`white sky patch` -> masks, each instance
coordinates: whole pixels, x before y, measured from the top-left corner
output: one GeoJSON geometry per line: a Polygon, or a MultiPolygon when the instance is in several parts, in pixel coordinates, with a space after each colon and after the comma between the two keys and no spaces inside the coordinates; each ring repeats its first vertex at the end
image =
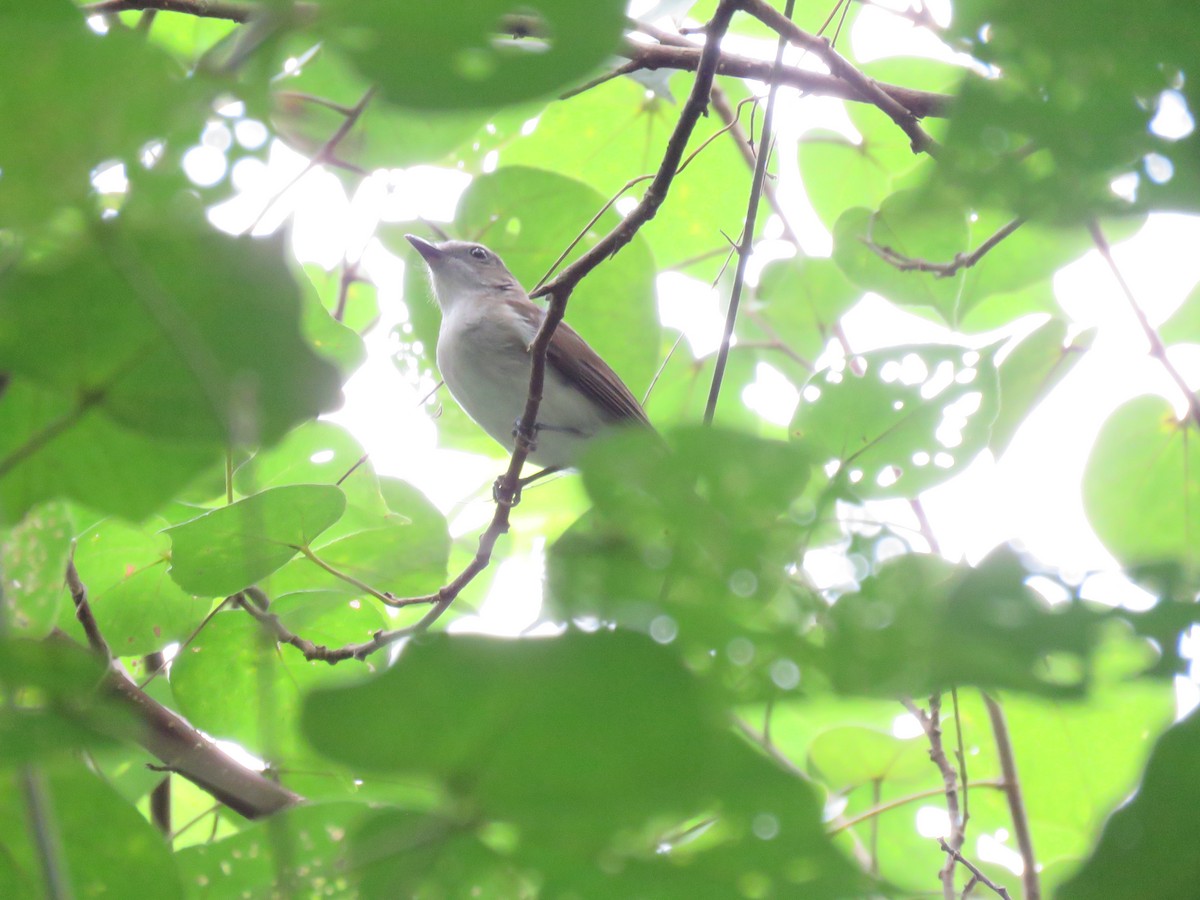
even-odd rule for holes
{"type": "Polygon", "coordinates": [[[745,405],[773,424],[785,426],[789,424],[799,401],[799,392],[789,379],[776,368],[765,362],[758,362],[755,369],[756,379],[744,388],[741,399],[745,405]]]}

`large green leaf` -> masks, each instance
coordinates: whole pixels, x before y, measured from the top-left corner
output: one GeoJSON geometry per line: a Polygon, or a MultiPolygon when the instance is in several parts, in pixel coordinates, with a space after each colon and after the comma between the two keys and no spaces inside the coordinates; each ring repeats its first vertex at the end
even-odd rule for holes
{"type": "Polygon", "coordinates": [[[1195,423],[1178,421],[1168,401],[1158,396],[1142,396],[1123,405],[1112,414],[1099,433],[1084,473],[1083,489],[1086,515],[1109,550],[1125,565],[1174,558],[1193,568],[1200,563],[1200,476],[1200,442],[1196,438],[1195,423]]]}
{"type": "Polygon", "coordinates": [[[505,0],[479,0],[447,6],[427,2],[399,5],[383,0],[332,0],[323,4],[317,28],[333,45],[340,47],[367,79],[379,84],[385,96],[403,106],[421,109],[487,109],[549,94],[588,74],[616,51],[623,31],[625,4],[616,0],[603,0],[581,6],[569,0],[537,0],[515,8],[505,0]],[[505,39],[504,17],[518,12],[531,19],[534,37],[521,40],[505,39]]]}
{"type": "Polygon", "coordinates": [[[160,530],[167,524],[164,520],[153,517],[140,526],[130,526],[118,520],[106,519],[88,528],[78,538],[75,561],[81,580],[88,589],[89,601],[99,628],[116,656],[133,656],[154,652],[186,637],[209,611],[211,603],[197,599],[177,585],[168,574],[170,540],[160,530]]]}
{"type": "Polygon", "coordinates": [[[239,591],[280,568],[341,516],[345,508],[345,497],[336,485],[286,485],[267,490],[227,506],[209,512],[166,531],[172,543],[170,576],[185,590],[204,596],[225,596],[239,591]]]}
{"type": "MultiPolygon", "coordinates": [[[[445,810],[472,809],[482,821],[516,829],[519,839],[509,843],[509,859],[548,878],[556,893],[575,890],[586,896],[695,896],[700,881],[724,896],[735,890],[748,864],[780,892],[816,897],[854,893],[858,879],[828,845],[818,822],[818,805],[807,783],[786,774],[732,735],[711,698],[666,649],[641,636],[621,632],[571,633],[552,639],[516,642],[465,636],[432,635],[408,647],[396,665],[374,681],[353,688],[315,691],[304,708],[304,729],[315,745],[332,757],[367,768],[435,779],[445,792],[445,810]],[[710,839],[662,852],[666,831],[710,811],[719,817],[710,839]],[[378,709],[388,709],[372,742],[354,739],[352,723],[378,709]],[[770,829],[773,840],[752,836],[753,823],[770,829]],[[620,865],[597,865],[597,852],[620,865]],[[438,703],[429,703],[429,690],[437,690],[438,703]]],[[[450,835],[430,828],[427,840],[443,844],[450,835]]],[[[444,888],[466,888],[462,875],[444,888]]],[[[386,855],[402,852],[403,841],[386,855]]]]}
{"type": "Polygon", "coordinates": [[[1051,609],[1024,583],[1030,575],[1011,552],[1003,548],[994,552],[977,567],[955,567],[935,557],[908,555],[894,559],[862,582],[859,592],[840,597],[829,613],[827,638],[816,656],[839,692],[919,696],[957,684],[972,684],[987,688],[1007,688],[1058,697],[1080,696],[1086,691],[1099,620],[1077,601],[1051,609]]]}

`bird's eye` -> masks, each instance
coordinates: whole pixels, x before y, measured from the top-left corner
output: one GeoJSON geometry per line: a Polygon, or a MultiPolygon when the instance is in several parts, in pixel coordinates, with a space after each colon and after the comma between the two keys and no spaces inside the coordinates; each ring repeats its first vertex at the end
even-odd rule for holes
{"type": "Polygon", "coordinates": [[[487,250],[479,246],[474,246],[469,251],[470,255],[477,260],[485,260],[488,258],[488,254],[487,250]]]}

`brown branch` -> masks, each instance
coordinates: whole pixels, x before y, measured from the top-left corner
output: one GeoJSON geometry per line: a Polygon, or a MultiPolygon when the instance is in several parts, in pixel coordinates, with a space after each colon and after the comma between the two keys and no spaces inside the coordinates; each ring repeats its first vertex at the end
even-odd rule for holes
{"type": "Polygon", "coordinates": [[[984,873],[957,850],[950,846],[943,838],[939,838],[939,847],[954,860],[963,864],[972,874],[973,881],[984,885],[992,890],[1005,900],[1011,900],[1007,889],[994,883],[984,873]]]}
{"type": "Polygon", "coordinates": [[[828,66],[831,74],[852,86],[859,97],[876,106],[893,120],[908,136],[914,153],[926,153],[936,158],[940,148],[920,125],[918,115],[872,79],[866,76],[834,49],[829,39],[812,35],[804,31],[763,0],[738,0],[739,7],[762,22],[792,43],[815,54],[828,66]]]}
{"type": "Polygon", "coordinates": [[[923,259],[907,256],[886,245],[877,244],[869,238],[862,238],[863,243],[881,258],[901,272],[914,271],[931,273],[940,278],[951,277],[961,270],[975,266],[984,256],[1017,230],[1025,222],[1023,218],[1017,217],[999,229],[971,253],[957,253],[949,263],[935,263],[923,259]]]}
{"type": "Polygon", "coordinates": [[[1187,403],[1190,417],[1196,425],[1200,427],[1200,399],[1168,357],[1165,344],[1139,304],[1117,265],[1110,246],[1098,222],[1093,219],[1088,228],[1094,243],[1120,287],[1136,318],[1150,346],[1150,355],[1159,361],[1171,378],[1183,393],[1187,403]]]}
{"type": "Polygon", "coordinates": [[[983,697],[990,719],[1005,786],[1004,790],[1007,799],[1019,852],[1023,861],[1022,884],[1024,900],[1040,900],[1041,894],[1031,834],[1016,766],[1014,751],[1003,710],[999,702],[984,692],[983,697]]]}
{"type": "MultiPolygon", "coordinates": [[[[935,693],[930,697],[928,714],[910,699],[905,698],[902,702],[912,715],[916,717],[926,735],[930,746],[929,757],[942,775],[948,815],[950,822],[950,844],[957,852],[965,842],[965,823],[962,819],[960,813],[956,771],[946,755],[942,739],[940,720],[941,695],[935,693]]],[[[952,854],[938,874],[942,883],[944,900],[956,900],[955,871],[956,857],[952,854]]]]}
{"type": "Polygon", "coordinates": [[[82,627],[89,644],[93,651],[107,660],[113,658],[110,649],[100,630],[89,604],[86,587],[81,580],[74,562],[76,543],[73,539],[70,546],[66,569],[65,579],[76,610],[76,616],[82,627]]]}
{"type": "MultiPolygon", "coordinates": [[[[866,90],[861,83],[867,79],[860,72],[858,80],[851,80],[836,72],[832,74],[811,71],[792,66],[783,66],[774,74],[771,62],[722,52],[717,65],[717,75],[752,79],[766,83],[792,87],[809,94],[879,105],[878,93],[882,94],[909,114],[916,117],[946,117],[953,99],[950,95],[913,89],[897,85],[873,82],[877,92],[866,90]]],[[[701,50],[693,45],[682,46],[642,43],[627,40],[619,52],[642,69],[675,69],[687,71],[696,70],[701,50]]],[[[825,39],[813,38],[817,42],[825,39]]]]}

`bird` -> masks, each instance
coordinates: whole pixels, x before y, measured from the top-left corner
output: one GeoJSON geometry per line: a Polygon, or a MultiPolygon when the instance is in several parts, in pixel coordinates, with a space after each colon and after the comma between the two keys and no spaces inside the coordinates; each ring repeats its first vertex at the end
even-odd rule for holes
{"type": "MultiPolygon", "coordinates": [[[[422,257],[431,277],[434,295],[442,314],[436,350],[437,365],[447,389],[470,418],[511,453],[529,390],[531,359],[530,347],[546,312],[534,302],[497,254],[480,243],[456,240],[435,243],[409,233],[405,237],[422,257]]],[[[527,458],[544,470],[522,480],[522,486],[552,472],[574,467],[586,443],[620,425],[653,428],[643,408],[620,377],[582,337],[564,321],[554,329],[548,349],[542,400],[533,429],[536,444],[527,458]]]]}

